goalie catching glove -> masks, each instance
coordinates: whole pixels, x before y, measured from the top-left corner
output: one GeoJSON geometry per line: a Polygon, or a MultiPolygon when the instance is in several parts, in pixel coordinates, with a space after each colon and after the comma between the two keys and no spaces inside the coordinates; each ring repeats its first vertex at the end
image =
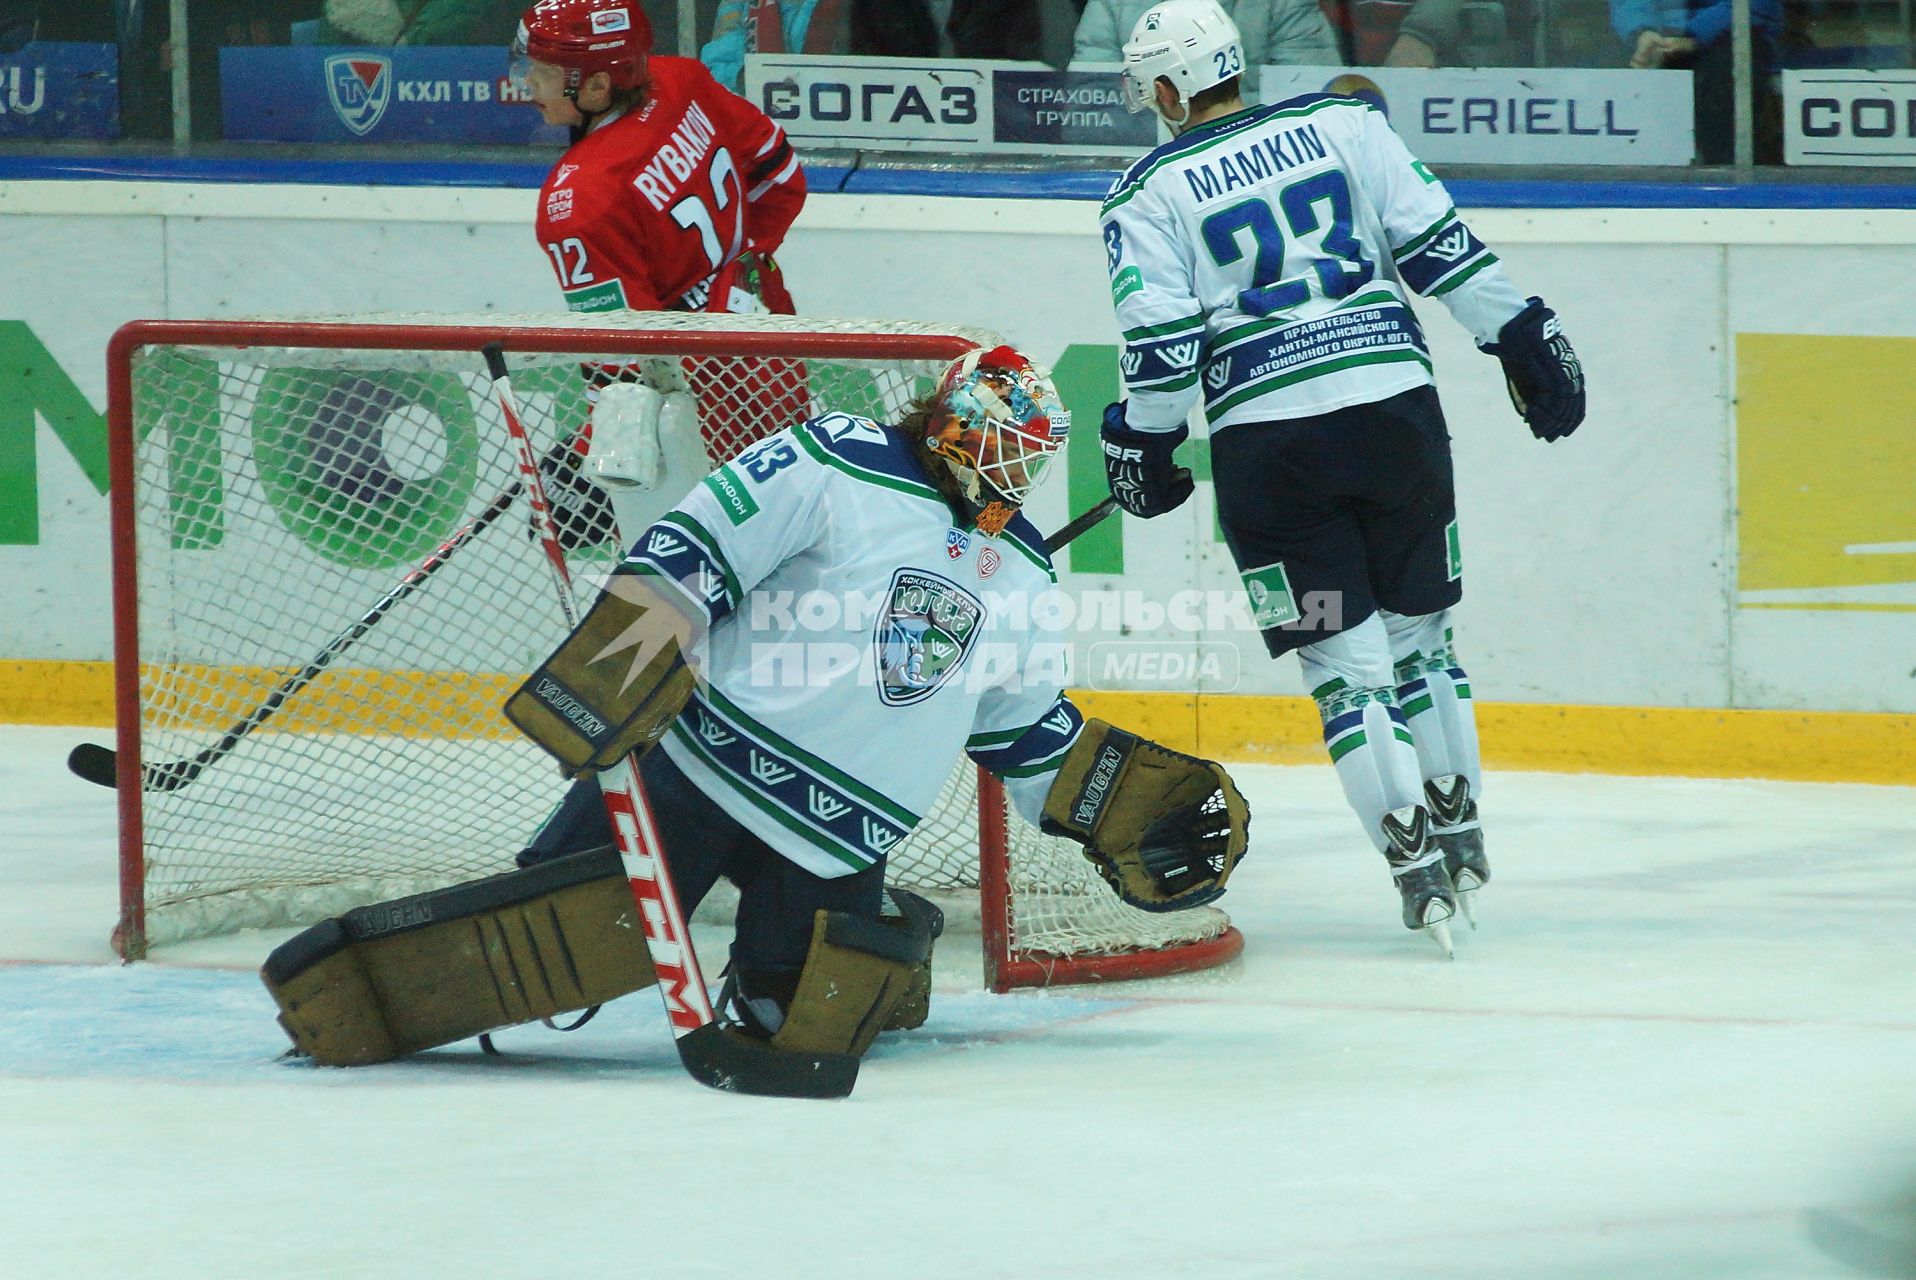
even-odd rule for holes
{"type": "Polygon", "coordinates": [[[1480,344],[1481,349],[1501,360],[1512,405],[1538,438],[1551,443],[1574,432],[1584,419],[1586,402],[1583,374],[1579,359],[1564,334],[1560,319],[1540,298],[1532,296],[1524,310],[1503,325],[1494,344],[1480,344]]]}
{"type": "Polygon", "coordinates": [[[1230,874],[1246,850],[1249,810],[1227,772],[1217,763],[1182,754],[1093,718],[1067,753],[1045,801],[1042,830],[1082,843],[1087,858],[1124,901],[1145,911],[1163,912],[1205,905],[1222,895],[1230,874]]]}
{"type": "Polygon", "coordinates": [[[507,700],[506,718],[561,762],[568,776],[609,768],[634,751],[644,752],[657,742],[690,699],[696,679],[686,659],[696,629],[662,592],[656,579],[623,566],[612,575],[597,602],[567,639],[507,700]]]}

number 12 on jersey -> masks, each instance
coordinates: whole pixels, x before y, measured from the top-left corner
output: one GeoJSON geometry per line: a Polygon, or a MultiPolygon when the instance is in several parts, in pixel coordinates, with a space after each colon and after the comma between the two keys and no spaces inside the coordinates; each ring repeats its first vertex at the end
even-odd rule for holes
{"type": "MultiPolygon", "coordinates": [[[[1316,235],[1318,255],[1307,260],[1324,298],[1336,299],[1348,296],[1375,277],[1375,265],[1365,256],[1363,244],[1353,235],[1353,205],[1348,183],[1343,172],[1333,169],[1293,182],[1279,193],[1277,203],[1293,239],[1301,243],[1316,235]],[[1320,215],[1319,205],[1329,205],[1329,224],[1320,215]]],[[[1270,202],[1260,197],[1243,200],[1206,217],[1201,228],[1205,246],[1220,268],[1238,262],[1246,254],[1238,233],[1249,231],[1253,250],[1252,287],[1238,294],[1244,312],[1265,317],[1295,308],[1311,298],[1310,282],[1301,276],[1285,279],[1285,240],[1270,202]]]]}

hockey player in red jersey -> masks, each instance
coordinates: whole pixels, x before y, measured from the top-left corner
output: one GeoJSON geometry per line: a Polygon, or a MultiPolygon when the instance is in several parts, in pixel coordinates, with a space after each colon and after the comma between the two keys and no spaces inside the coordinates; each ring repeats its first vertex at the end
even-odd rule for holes
{"type": "MultiPolygon", "coordinates": [[[[540,0],[524,12],[512,52],[511,79],[550,124],[569,126],[574,140],[541,189],[535,230],[572,311],[628,309],[792,314],[792,298],[772,257],[804,203],[805,175],[782,129],[753,105],[719,85],[698,60],[650,54],[651,26],[637,0],[540,0]]],[[[643,375],[638,368],[591,367],[594,428],[616,419],[625,435],[654,438],[661,415],[672,421],[675,392],[689,392],[708,457],[721,461],[753,441],[766,424],[785,424],[810,416],[806,370],[802,361],[740,360],[717,372],[683,361],[683,378],[643,375]]],[[[599,529],[601,500],[573,474],[548,474],[564,528],[599,529]]],[[[607,457],[601,477],[624,485],[624,460],[607,457]]],[[[589,430],[578,437],[582,453],[594,438],[589,430]]]]}
{"type": "Polygon", "coordinates": [[[804,174],[781,128],[746,100],[721,87],[697,60],[650,54],[651,25],[636,0],[540,0],[524,13],[514,47],[512,78],[550,124],[570,126],[574,140],[540,192],[536,231],[572,310],[759,311],[792,312],[791,300],[771,259],[804,204],[804,174]]]}

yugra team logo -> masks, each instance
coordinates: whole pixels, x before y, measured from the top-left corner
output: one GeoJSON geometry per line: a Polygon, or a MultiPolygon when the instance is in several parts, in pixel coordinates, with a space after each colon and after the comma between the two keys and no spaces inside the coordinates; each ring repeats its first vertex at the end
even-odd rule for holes
{"type": "Polygon", "coordinates": [[[876,622],[880,694],[886,705],[908,705],[928,697],[957,672],[982,631],[983,607],[979,601],[954,583],[924,571],[901,569],[894,573],[887,605],[876,622]]]}
{"type": "Polygon", "coordinates": [[[344,125],[355,135],[364,136],[379,123],[389,103],[392,83],[391,60],[383,56],[359,53],[334,55],[325,60],[324,68],[331,105],[344,125]]]}

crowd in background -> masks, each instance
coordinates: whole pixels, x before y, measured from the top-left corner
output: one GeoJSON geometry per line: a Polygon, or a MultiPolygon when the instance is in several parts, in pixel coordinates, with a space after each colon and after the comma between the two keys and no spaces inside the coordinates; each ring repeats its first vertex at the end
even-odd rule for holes
{"type": "MultiPolygon", "coordinates": [[[[1699,158],[1709,164],[1730,159],[1734,113],[1730,0],[1220,0],[1243,32],[1248,64],[1411,67],[1522,66],[1689,68],[1695,73],[1699,158]]],[[[1053,64],[1118,62],[1123,41],[1152,0],[696,0],[700,55],[723,84],[739,86],[749,23],[787,52],[926,58],[1040,60],[1053,64]]],[[[523,0],[188,0],[188,43],[194,136],[218,137],[218,49],[238,45],[507,45],[523,0]]],[[[108,42],[120,46],[124,134],[135,139],[172,136],[169,0],[0,0],[0,54],[33,39],[108,42]]],[[[1776,70],[1793,65],[1907,65],[1909,50],[1890,46],[1885,26],[1897,13],[1895,0],[1751,0],[1760,163],[1776,158],[1776,70]]],[[[641,0],[667,52],[678,29],[677,0],[641,0]]]]}

